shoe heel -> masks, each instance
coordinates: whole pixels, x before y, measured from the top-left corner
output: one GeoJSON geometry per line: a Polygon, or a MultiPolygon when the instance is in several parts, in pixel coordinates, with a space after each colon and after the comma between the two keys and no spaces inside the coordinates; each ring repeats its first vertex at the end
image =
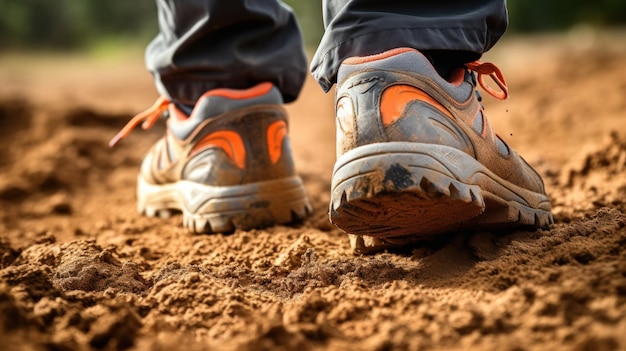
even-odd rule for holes
{"type": "Polygon", "coordinates": [[[173,210],[183,212],[183,225],[192,233],[217,233],[232,232],[238,229],[246,230],[280,224],[285,224],[300,221],[309,215],[313,211],[299,176],[295,176],[268,181],[259,182],[238,186],[209,186],[189,181],[181,181],[175,184],[162,186],[147,184],[140,176],[138,182],[138,208],[139,212],[153,217],[173,210]]]}
{"type": "Polygon", "coordinates": [[[435,160],[424,155],[401,153],[375,153],[343,163],[335,172],[334,179],[340,180],[333,184],[331,196],[330,215],[331,222],[344,231],[353,234],[382,238],[402,236],[424,237],[439,233],[460,229],[465,222],[481,214],[485,209],[485,203],[479,187],[458,181],[452,176],[441,172],[435,160]]]}

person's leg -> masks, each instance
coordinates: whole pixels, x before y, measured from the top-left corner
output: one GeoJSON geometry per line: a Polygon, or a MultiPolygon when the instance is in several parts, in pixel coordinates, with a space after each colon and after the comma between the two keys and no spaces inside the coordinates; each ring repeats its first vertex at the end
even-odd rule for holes
{"type": "Polygon", "coordinates": [[[148,128],[167,110],[167,134],[155,144],[144,159],[139,175],[137,193],[138,211],[149,216],[169,216],[172,210],[183,212],[183,225],[193,232],[201,233],[224,232],[254,228],[301,219],[310,212],[310,205],[300,178],[296,175],[289,142],[287,114],[282,104],[296,99],[302,86],[306,70],[306,60],[300,32],[292,10],[276,0],[158,0],[160,33],[147,49],[146,62],[154,76],[158,90],[163,95],[151,109],[136,116],[112,141],[112,146],[138,125],[148,128]]]}
{"type": "Polygon", "coordinates": [[[371,0],[324,0],[324,22],[326,30],[311,64],[311,73],[327,92],[335,82],[340,64],[349,57],[371,55],[399,47],[409,47],[422,51],[432,51],[433,56],[444,64],[460,64],[478,59],[480,55],[492,47],[503,34],[508,22],[505,0],[404,1],[390,0],[385,1],[371,0]],[[454,56],[439,52],[440,50],[455,51],[454,56]]]}
{"type": "Polygon", "coordinates": [[[276,0],[257,0],[253,1],[231,0],[157,0],[160,32],[147,48],[146,61],[148,69],[153,73],[158,90],[163,95],[177,102],[192,105],[206,91],[217,88],[245,89],[264,81],[272,82],[281,92],[285,102],[291,102],[298,96],[307,72],[307,61],[303,46],[300,30],[294,14],[288,7],[276,0]]]}
{"type": "Polygon", "coordinates": [[[476,93],[477,83],[497,98],[505,98],[507,94],[505,80],[495,65],[471,62],[492,46],[503,33],[507,22],[504,1],[428,1],[414,2],[357,0],[349,1],[327,0],[326,32],[311,66],[314,75],[326,91],[336,82],[337,161],[334,168],[331,189],[330,218],[335,225],[350,235],[352,248],[361,252],[370,252],[459,229],[530,226],[545,227],[552,223],[551,206],[540,176],[492,130],[476,93]],[[495,91],[484,84],[482,75],[491,75],[503,91],[495,91]]]}

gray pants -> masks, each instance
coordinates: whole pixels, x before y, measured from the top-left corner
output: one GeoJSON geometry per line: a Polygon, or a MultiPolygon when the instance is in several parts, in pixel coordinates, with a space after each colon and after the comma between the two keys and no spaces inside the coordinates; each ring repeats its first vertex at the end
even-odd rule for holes
{"type": "MultiPolygon", "coordinates": [[[[222,87],[243,89],[264,81],[271,81],[281,90],[285,103],[297,99],[308,68],[299,26],[291,9],[278,0],[157,0],[160,32],[147,48],[146,55],[147,68],[153,73],[158,91],[178,103],[192,105],[205,91],[222,87]]],[[[475,60],[493,46],[505,31],[507,24],[506,0],[445,0],[423,1],[373,0],[323,0],[325,33],[313,58],[310,69],[314,77],[327,92],[335,82],[339,65],[347,57],[370,55],[398,47],[411,47],[428,53],[435,63],[456,65],[475,60]]]]}

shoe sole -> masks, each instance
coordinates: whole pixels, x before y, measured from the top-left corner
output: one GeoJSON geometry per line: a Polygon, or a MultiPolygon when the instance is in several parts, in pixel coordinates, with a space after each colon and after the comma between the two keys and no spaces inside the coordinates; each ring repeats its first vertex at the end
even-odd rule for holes
{"type": "Polygon", "coordinates": [[[280,224],[292,223],[303,219],[313,211],[299,177],[292,177],[237,186],[215,187],[188,181],[184,181],[163,185],[155,185],[147,183],[140,175],[138,181],[138,212],[150,217],[170,217],[172,210],[183,212],[183,226],[193,233],[219,233],[232,232],[238,229],[246,230],[280,224]]]}
{"type": "MultiPolygon", "coordinates": [[[[348,233],[380,239],[405,239],[409,241],[470,227],[495,228],[507,228],[525,226],[546,227],[553,223],[550,201],[546,195],[533,192],[510,183],[496,175],[469,155],[454,148],[440,145],[403,142],[390,142],[362,146],[351,150],[338,159],[334,170],[331,191],[330,220],[339,228],[348,233]]],[[[361,239],[351,236],[351,247],[369,246],[361,239]]],[[[370,240],[370,245],[381,246],[380,240],[370,240]]]]}

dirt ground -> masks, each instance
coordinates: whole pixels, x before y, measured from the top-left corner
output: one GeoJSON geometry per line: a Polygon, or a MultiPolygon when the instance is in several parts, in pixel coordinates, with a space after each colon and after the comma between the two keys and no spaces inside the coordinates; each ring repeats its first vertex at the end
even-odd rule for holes
{"type": "Polygon", "coordinates": [[[399,251],[359,257],[349,250],[348,238],[326,220],[334,152],[333,99],[309,80],[300,99],[288,107],[291,117],[291,137],[299,174],[304,179],[315,210],[303,224],[237,232],[231,235],[192,235],[182,229],[179,215],[168,219],[140,217],[135,211],[135,183],[138,164],[149,147],[164,131],[163,123],[147,132],[138,130],[113,150],[106,143],[131,116],[149,106],[157,98],[149,75],[143,68],[141,52],[107,60],[86,57],[5,55],[0,57],[0,180],[0,338],[3,350],[198,350],[202,349],[279,350],[353,349],[358,350],[611,350],[626,349],[626,34],[597,34],[575,33],[558,37],[507,38],[484,59],[498,63],[509,81],[511,98],[503,103],[486,97],[487,112],[496,131],[542,173],[553,202],[556,223],[549,230],[504,232],[466,232],[451,234],[399,251]]]}

